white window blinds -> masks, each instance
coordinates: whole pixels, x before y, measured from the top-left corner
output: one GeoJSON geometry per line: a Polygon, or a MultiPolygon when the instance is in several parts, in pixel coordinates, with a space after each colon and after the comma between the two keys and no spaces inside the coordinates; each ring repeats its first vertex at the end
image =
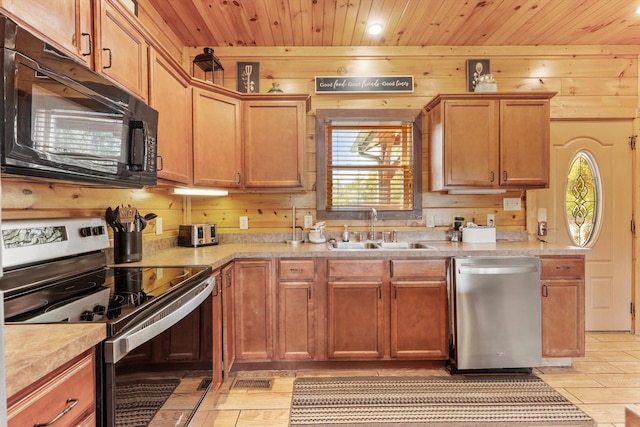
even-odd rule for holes
{"type": "Polygon", "coordinates": [[[327,210],[334,211],[360,209],[373,207],[380,210],[410,211],[414,209],[413,203],[414,159],[412,123],[358,124],[340,124],[335,122],[326,124],[326,147],[327,151],[326,180],[327,210]]]}

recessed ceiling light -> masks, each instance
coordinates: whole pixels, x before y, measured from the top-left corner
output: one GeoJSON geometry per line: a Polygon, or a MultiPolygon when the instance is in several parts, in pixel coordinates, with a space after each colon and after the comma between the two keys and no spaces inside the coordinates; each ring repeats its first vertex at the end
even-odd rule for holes
{"type": "Polygon", "coordinates": [[[640,6],[638,6],[638,7],[635,11],[636,14],[640,15],[640,6]]]}
{"type": "Polygon", "coordinates": [[[377,35],[381,33],[383,28],[382,24],[378,23],[374,23],[368,26],[368,33],[371,35],[377,35]]]}

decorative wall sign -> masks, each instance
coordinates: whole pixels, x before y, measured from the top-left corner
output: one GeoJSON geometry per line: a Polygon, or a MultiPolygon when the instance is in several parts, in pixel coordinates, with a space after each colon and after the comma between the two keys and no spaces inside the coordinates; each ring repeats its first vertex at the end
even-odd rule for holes
{"type": "Polygon", "coordinates": [[[467,59],[467,83],[469,92],[474,92],[480,76],[490,73],[490,59],[467,59]]]}
{"type": "Polygon", "coordinates": [[[315,76],[315,93],[346,93],[401,92],[409,93],[413,92],[414,88],[413,76],[381,76],[359,77],[329,76],[315,76]]]}
{"type": "Polygon", "coordinates": [[[245,93],[259,93],[259,62],[237,62],[237,91],[245,93]]]}

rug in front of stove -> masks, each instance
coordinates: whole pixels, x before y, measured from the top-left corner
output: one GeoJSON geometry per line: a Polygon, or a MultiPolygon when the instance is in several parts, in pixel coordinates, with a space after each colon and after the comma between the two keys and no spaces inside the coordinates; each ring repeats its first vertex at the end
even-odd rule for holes
{"type": "Polygon", "coordinates": [[[290,422],[291,427],[314,426],[402,426],[413,427],[528,426],[576,426],[591,427],[597,425],[593,419],[542,380],[534,375],[514,375],[504,376],[465,375],[461,376],[423,377],[354,377],[342,378],[297,378],[294,383],[290,422]]]}

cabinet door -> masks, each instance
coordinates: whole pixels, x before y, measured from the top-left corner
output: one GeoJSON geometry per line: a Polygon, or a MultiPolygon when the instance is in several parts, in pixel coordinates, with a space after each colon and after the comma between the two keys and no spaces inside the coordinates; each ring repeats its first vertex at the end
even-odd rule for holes
{"type": "Polygon", "coordinates": [[[328,358],[374,359],[383,357],[383,300],[382,281],[367,280],[355,281],[328,281],[328,358]]]}
{"type": "Polygon", "coordinates": [[[188,78],[185,74],[173,66],[171,62],[154,50],[152,54],[151,71],[150,105],[159,112],[158,135],[158,145],[159,165],[158,178],[190,185],[192,173],[191,108],[191,91],[188,78]]]}
{"type": "Polygon", "coordinates": [[[97,29],[100,35],[97,39],[96,70],[103,73],[128,89],[137,96],[146,101],[148,97],[148,70],[149,50],[147,42],[137,29],[107,0],[97,2],[101,7],[97,29]]]}
{"type": "Polygon", "coordinates": [[[222,289],[223,284],[221,271],[218,270],[214,272],[215,283],[212,298],[212,315],[210,319],[212,326],[212,334],[208,337],[213,341],[212,348],[212,390],[216,390],[222,385],[223,379],[223,355],[222,351],[223,341],[223,322],[222,308],[223,304],[222,299],[222,289]]]}
{"type": "Polygon", "coordinates": [[[500,100],[500,170],[500,186],[505,187],[523,188],[530,187],[548,187],[549,179],[550,145],[550,131],[549,118],[550,114],[549,99],[534,99],[530,100],[500,100]]]}
{"type": "Polygon", "coordinates": [[[316,304],[316,297],[314,287],[316,272],[315,259],[279,259],[278,264],[278,356],[280,360],[307,360],[314,359],[316,348],[315,344],[316,336],[315,308],[316,304]]]}
{"type": "Polygon", "coordinates": [[[92,0],[57,0],[43,4],[42,0],[1,0],[0,6],[6,14],[46,40],[50,41],[75,58],[86,63],[89,67],[93,67],[92,49],[93,45],[92,0]]]}
{"type": "Polygon", "coordinates": [[[278,355],[281,360],[309,360],[315,357],[315,320],[313,282],[297,282],[279,282],[278,311],[278,355]]]}
{"type": "Polygon", "coordinates": [[[499,129],[498,102],[491,100],[477,99],[479,100],[444,101],[444,116],[443,120],[444,142],[444,183],[446,187],[493,187],[498,185],[498,147],[499,129]]]}
{"type": "Polygon", "coordinates": [[[223,286],[222,290],[223,300],[223,353],[224,377],[229,378],[232,366],[235,360],[234,307],[234,295],[233,284],[234,282],[233,271],[234,273],[233,264],[229,264],[222,269],[222,282],[223,286]]]}
{"type": "Polygon", "coordinates": [[[257,260],[253,261],[238,261],[234,263],[234,304],[236,355],[236,361],[270,361],[273,357],[273,317],[272,313],[273,307],[273,281],[271,269],[272,265],[269,260],[257,260]]]}
{"type": "Polygon", "coordinates": [[[448,355],[448,322],[446,281],[391,281],[391,356],[398,358],[425,359],[446,359],[448,355]]]}
{"type": "Polygon", "coordinates": [[[194,164],[194,184],[198,185],[229,188],[239,188],[241,184],[241,136],[240,113],[240,101],[230,96],[199,88],[194,88],[193,92],[194,164]]]}
{"type": "Polygon", "coordinates": [[[585,307],[584,280],[557,280],[542,280],[542,354],[546,357],[577,357],[584,356],[585,348],[585,334],[584,313],[585,307]]]}
{"type": "Polygon", "coordinates": [[[249,99],[243,102],[244,156],[244,186],[248,189],[292,189],[303,190],[305,151],[304,141],[305,137],[305,118],[306,110],[304,101],[264,100],[257,100],[249,99]]]}

